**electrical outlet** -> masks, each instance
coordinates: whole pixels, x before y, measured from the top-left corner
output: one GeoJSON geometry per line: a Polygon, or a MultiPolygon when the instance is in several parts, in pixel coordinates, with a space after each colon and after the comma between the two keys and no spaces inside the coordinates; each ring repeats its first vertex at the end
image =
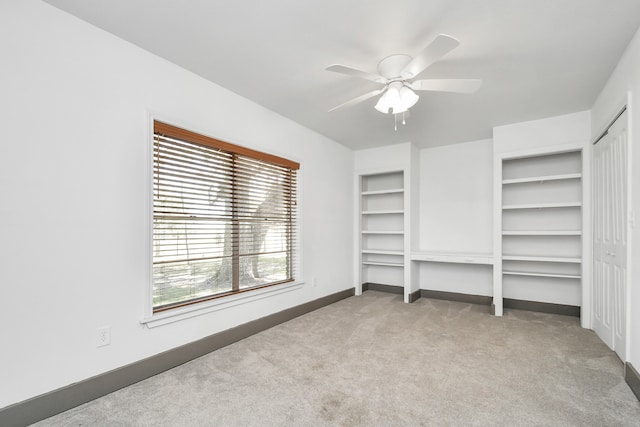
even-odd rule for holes
{"type": "Polygon", "coordinates": [[[111,327],[109,326],[105,326],[97,329],[96,343],[96,347],[101,347],[105,346],[110,345],[111,339],[111,327]]]}

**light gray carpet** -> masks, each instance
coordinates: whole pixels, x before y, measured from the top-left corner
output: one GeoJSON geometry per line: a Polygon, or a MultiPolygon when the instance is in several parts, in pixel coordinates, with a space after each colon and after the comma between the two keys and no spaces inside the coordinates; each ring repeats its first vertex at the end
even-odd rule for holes
{"type": "Polygon", "coordinates": [[[581,328],[577,318],[507,309],[504,318],[491,317],[486,306],[423,299],[404,305],[400,296],[370,291],[359,297],[353,297],[300,317],[169,371],[41,422],[40,426],[409,426],[477,425],[542,426],[607,426],[640,425],[640,404],[624,381],[622,363],[592,332],[581,328]]]}

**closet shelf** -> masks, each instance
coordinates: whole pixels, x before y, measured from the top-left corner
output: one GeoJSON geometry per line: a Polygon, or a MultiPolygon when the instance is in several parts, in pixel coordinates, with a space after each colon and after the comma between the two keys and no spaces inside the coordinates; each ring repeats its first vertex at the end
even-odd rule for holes
{"type": "Polygon", "coordinates": [[[369,261],[363,261],[362,264],[365,265],[377,266],[394,267],[404,267],[404,264],[402,263],[381,262],[369,261]]]}
{"type": "Polygon", "coordinates": [[[403,256],[405,252],[398,250],[391,250],[363,249],[361,254],[373,254],[388,255],[392,255],[403,256]]]}
{"type": "Polygon", "coordinates": [[[378,215],[397,214],[402,214],[405,212],[402,210],[379,210],[377,211],[362,211],[363,216],[364,215],[378,215]]]}
{"type": "Polygon", "coordinates": [[[387,190],[382,190],[368,191],[364,191],[360,194],[363,196],[380,195],[392,194],[397,193],[402,193],[405,191],[402,189],[391,189],[387,190]]]}
{"type": "Polygon", "coordinates": [[[573,173],[569,174],[565,174],[541,176],[528,177],[524,178],[508,179],[504,179],[501,183],[505,185],[535,182],[555,181],[559,180],[580,179],[583,175],[580,173],[573,173]]]}
{"type": "Polygon", "coordinates": [[[503,255],[503,261],[520,261],[543,262],[570,263],[581,264],[581,258],[567,257],[552,257],[530,256],[517,256],[503,255]]]}
{"type": "Polygon", "coordinates": [[[404,235],[404,231],[399,231],[395,230],[391,231],[385,230],[362,230],[361,232],[362,234],[383,235],[404,235]]]}
{"type": "Polygon", "coordinates": [[[503,230],[502,233],[503,235],[507,236],[578,236],[582,235],[582,230],[503,230]]]}
{"type": "Polygon", "coordinates": [[[525,276],[540,277],[559,278],[576,279],[580,279],[581,277],[580,275],[558,274],[545,273],[525,272],[503,271],[503,275],[525,276]]]}
{"type": "Polygon", "coordinates": [[[581,207],[583,203],[577,202],[565,202],[561,203],[541,203],[527,204],[509,205],[505,205],[501,208],[504,210],[529,209],[559,208],[581,207]]]}

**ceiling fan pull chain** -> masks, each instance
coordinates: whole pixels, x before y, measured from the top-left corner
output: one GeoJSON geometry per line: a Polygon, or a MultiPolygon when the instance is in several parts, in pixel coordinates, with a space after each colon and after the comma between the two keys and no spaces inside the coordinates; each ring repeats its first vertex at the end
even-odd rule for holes
{"type": "Polygon", "coordinates": [[[394,131],[397,131],[397,114],[393,114],[394,120],[394,131]]]}
{"type": "Polygon", "coordinates": [[[401,113],[403,114],[403,118],[402,123],[404,125],[406,125],[405,114],[405,112],[401,113]]]}

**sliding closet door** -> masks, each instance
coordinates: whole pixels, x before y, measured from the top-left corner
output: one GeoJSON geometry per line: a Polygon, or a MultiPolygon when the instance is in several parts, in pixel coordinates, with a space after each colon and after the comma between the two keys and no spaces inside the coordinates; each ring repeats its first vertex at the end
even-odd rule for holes
{"type": "Polygon", "coordinates": [[[627,123],[625,111],[614,123],[603,138],[595,144],[593,152],[593,182],[594,230],[593,237],[594,263],[593,285],[594,299],[594,329],[600,338],[624,360],[626,356],[626,320],[627,272],[626,268],[627,248],[627,123]]]}

